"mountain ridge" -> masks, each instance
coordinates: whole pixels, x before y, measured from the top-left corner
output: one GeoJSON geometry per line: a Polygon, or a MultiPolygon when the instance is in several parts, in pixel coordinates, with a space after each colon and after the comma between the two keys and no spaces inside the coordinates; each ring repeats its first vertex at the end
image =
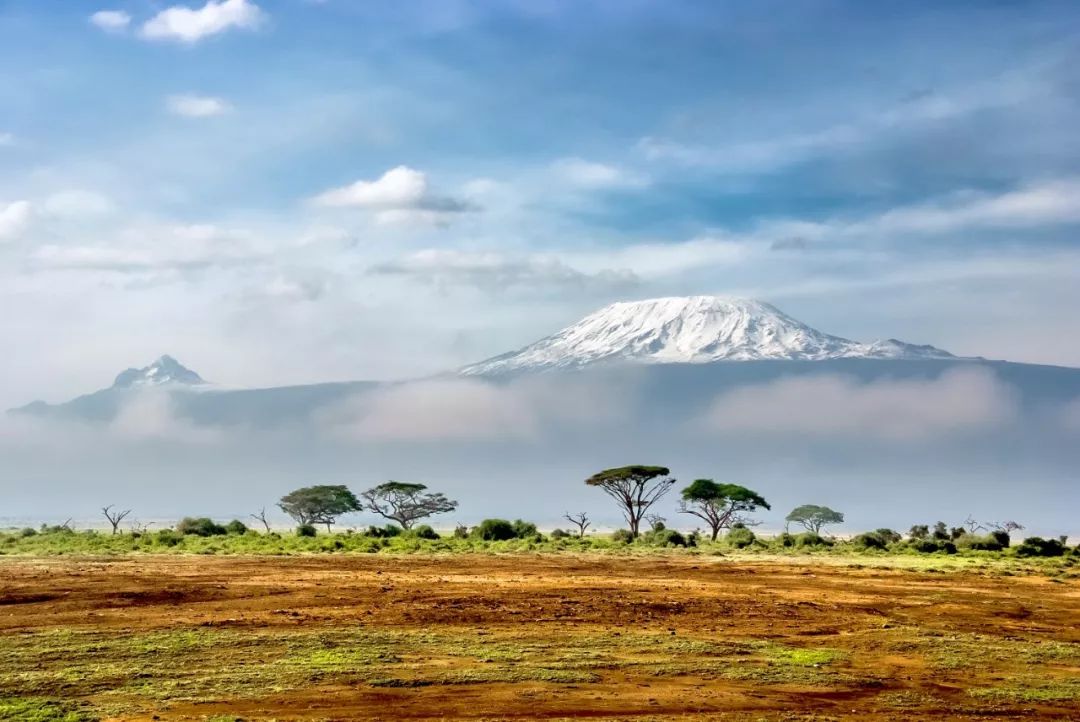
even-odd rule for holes
{"type": "Polygon", "coordinates": [[[199,374],[183,365],[170,355],[164,354],[147,366],[140,368],[129,368],[119,373],[113,382],[113,388],[126,388],[149,387],[177,384],[193,386],[208,384],[199,374]]]}
{"type": "Polygon", "coordinates": [[[561,368],[572,368],[615,361],[641,363],[708,363],[737,361],[784,360],[817,361],[842,358],[917,359],[957,359],[953,354],[933,346],[911,344],[894,339],[863,343],[824,333],[797,320],[768,303],[752,299],[721,296],[691,296],[658,298],[610,304],[560,331],[519,349],[459,369],[466,377],[561,368]]]}
{"type": "MultiPolygon", "coordinates": [[[[715,296],[689,296],[614,303],[587,316],[565,329],[518,350],[435,376],[441,378],[458,376],[496,379],[535,372],[601,369],[611,366],[659,369],[666,366],[678,375],[677,367],[715,368],[715,374],[738,379],[747,375],[734,368],[746,364],[782,364],[785,373],[827,371],[836,363],[859,362],[859,374],[894,374],[905,365],[912,367],[900,373],[918,373],[915,362],[952,364],[986,359],[955,356],[934,346],[920,346],[893,339],[863,343],[823,333],[791,317],[770,304],[757,300],[715,296]]],[[[185,408],[202,409],[235,402],[238,408],[218,409],[210,417],[248,419],[266,415],[304,415],[348,393],[389,386],[393,382],[344,381],[262,388],[228,388],[210,383],[171,356],[163,355],[147,366],[122,370],[112,385],[57,404],[36,401],[10,411],[34,415],[59,415],[98,420],[112,419],[134,394],[151,390],[164,392],[185,408]]],[[[751,372],[765,378],[780,371],[763,369],[751,372]]]]}

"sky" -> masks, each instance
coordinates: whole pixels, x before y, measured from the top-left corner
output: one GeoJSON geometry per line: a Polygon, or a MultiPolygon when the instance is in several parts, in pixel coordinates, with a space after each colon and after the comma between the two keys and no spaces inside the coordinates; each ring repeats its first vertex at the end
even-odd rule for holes
{"type": "Polygon", "coordinates": [[[60,400],[107,385],[118,371],[169,353],[214,382],[242,386],[410,377],[448,369],[529,343],[614,300],[708,293],[757,297],[826,332],[862,340],[891,336],[969,355],[1080,366],[1080,248],[1080,9],[1072,2],[776,2],[440,0],[389,3],[340,0],[218,0],[202,3],[0,0],[0,336],[0,406],[60,400]]]}
{"type": "MultiPolygon", "coordinates": [[[[1080,367],[1080,6],[1068,0],[866,3],[860,0],[415,0],[393,3],[350,0],[0,0],[0,406],[2,410],[40,399],[56,403],[109,385],[118,372],[169,354],[223,388],[425,377],[523,346],[611,302],[672,295],[719,294],[757,298],[824,332],[864,341],[890,337],[992,359],[1080,367]]],[[[533,508],[538,522],[557,523],[565,502],[595,510],[601,523],[618,523],[580,483],[585,474],[630,460],[671,464],[680,478],[711,476],[755,484],[779,508],[810,501],[844,506],[855,528],[920,520],[931,497],[952,520],[1014,512],[1047,533],[1073,533],[1080,399],[1063,387],[1058,399],[1030,402],[1003,378],[978,374],[869,381],[834,375],[757,385],[708,399],[708,411],[653,428],[640,387],[423,381],[346,398],[304,427],[272,431],[192,427],[162,396],[140,398],[102,429],[0,420],[0,516],[89,515],[109,500],[134,505],[141,515],[239,512],[306,482],[399,478],[425,479],[463,500],[468,516],[515,513],[525,488],[543,491],[533,508]]]]}

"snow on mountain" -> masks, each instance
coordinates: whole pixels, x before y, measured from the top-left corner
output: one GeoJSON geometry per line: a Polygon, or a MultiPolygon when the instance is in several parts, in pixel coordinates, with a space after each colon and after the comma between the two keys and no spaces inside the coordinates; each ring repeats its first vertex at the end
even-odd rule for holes
{"type": "Polygon", "coordinates": [[[176,385],[195,386],[207,384],[199,374],[185,367],[172,357],[164,354],[148,366],[141,368],[129,368],[120,373],[114,381],[113,388],[122,389],[176,385]]]}
{"type": "Polygon", "coordinates": [[[819,332],[766,303],[749,299],[708,296],[692,296],[614,303],[590,315],[575,324],[522,349],[462,368],[463,375],[486,375],[522,371],[581,367],[593,363],[619,361],[641,363],[701,363],[782,359],[814,361],[843,358],[908,359],[947,359],[956,357],[936,347],[912,345],[893,339],[866,344],[819,332]]]}

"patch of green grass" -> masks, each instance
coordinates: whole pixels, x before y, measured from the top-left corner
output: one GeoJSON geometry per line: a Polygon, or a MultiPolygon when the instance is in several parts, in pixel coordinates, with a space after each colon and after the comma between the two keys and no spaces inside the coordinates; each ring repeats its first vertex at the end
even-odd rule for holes
{"type": "Polygon", "coordinates": [[[747,680],[765,684],[805,684],[825,687],[859,682],[829,667],[843,655],[834,650],[783,646],[772,642],[712,640],[662,632],[611,632],[559,637],[509,633],[487,634],[467,629],[435,632],[350,626],[342,628],[288,629],[194,627],[144,632],[67,629],[0,635],[0,688],[14,695],[91,699],[96,709],[120,715],[151,712],[164,701],[207,702],[249,698],[321,684],[413,686],[530,682],[581,684],[600,682],[605,671],[620,670],[643,676],[682,676],[747,680]]]}
{"type": "Polygon", "coordinates": [[[73,709],[72,705],[41,698],[25,697],[21,698],[0,698],[0,722],[92,722],[97,719],[83,712],[73,709]]]}
{"type": "Polygon", "coordinates": [[[816,667],[833,663],[843,656],[840,651],[824,648],[802,648],[779,645],[771,643],[762,643],[757,645],[761,654],[772,663],[809,667],[816,667]]]}
{"type": "Polygon", "coordinates": [[[737,559],[777,560],[812,559],[819,563],[864,568],[892,568],[941,573],[963,571],[987,574],[1039,574],[1056,576],[1080,562],[1080,552],[1075,551],[1058,558],[1018,558],[1011,549],[996,552],[969,550],[950,555],[943,553],[922,554],[901,546],[886,551],[861,549],[854,544],[838,539],[829,547],[784,547],[778,539],[761,539],[750,547],[735,549],[723,539],[716,542],[701,540],[696,547],[661,547],[642,540],[631,544],[615,541],[610,535],[596,534],[580,539],[574,537],[555,539],[542,536],[502,541],[485,541],[474,537],[458,538],[447,535],[431,540],[404,535],[388,538],[348,530],[302,538],[291,531],[260,533],[250,529],[245,533],[205,537],[177,534],[168,530],[140,534],[124,533],[115,535],[97,530],[60,530],[51,528],[27,536],[16,530],[0,531],[0,555],[99,555],[112,556],[150,554],[285,555],[337,554],[562,553],[590,553],[642,556],[721,556],[737,559]]]}
{"type": "Polygon", "coordinates": [[[1063,642],[1009,638],[969,633],[955,633],[944,635],[929,634],[915,630],[902,630],[897,630],[900,641],[890,646],[895,651],[913,651],[926,657],[931,668],[941,670],[963,669],[971,665],[997,665],[1021,662],[1030,665],[1057,664],[1080,665],[1080,644],[1063,642]]]}
{"type": "Polygon", "coordinates": [[[1012,685],[972,689],[968,693],[975,698],[998,702],[1023,703],[1041,703],[1072,702],[1080,700],[1080,679],[1072,678],[1047,682],[1043,680],[1031,677],[1016,681],[1012,685]]]}
{"type": "Polygon", "coordinates": [[[877,696],[875,700],[878,704],[891,709],[925,709],[940,703],[940,700],[930,695],[910,690],[887,692],[877,696]]]}

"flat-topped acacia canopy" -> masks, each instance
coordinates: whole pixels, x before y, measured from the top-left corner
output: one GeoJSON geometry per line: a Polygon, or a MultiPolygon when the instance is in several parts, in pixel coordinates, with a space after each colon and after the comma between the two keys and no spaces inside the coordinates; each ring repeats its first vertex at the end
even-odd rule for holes
{"type": "Polygon", "coordinates": [[[645,481],[661,476],[666,476],[670,474],[670,469],[662,466],[634,465],[612,468],[597,473],[587,479],[585,483],[589,485],[598,486],[611,482],[640,480],[645,481]]]}
{"type": "Polygon", "coordinates": [[[617,501],[634,537],[638,535],[641,520],[650,507],[658,501],[676,481],[669,476],[670,470],[665,466],[630,465],[603,470],[586,479],[585,484],[599,488],[617,501]]]}

